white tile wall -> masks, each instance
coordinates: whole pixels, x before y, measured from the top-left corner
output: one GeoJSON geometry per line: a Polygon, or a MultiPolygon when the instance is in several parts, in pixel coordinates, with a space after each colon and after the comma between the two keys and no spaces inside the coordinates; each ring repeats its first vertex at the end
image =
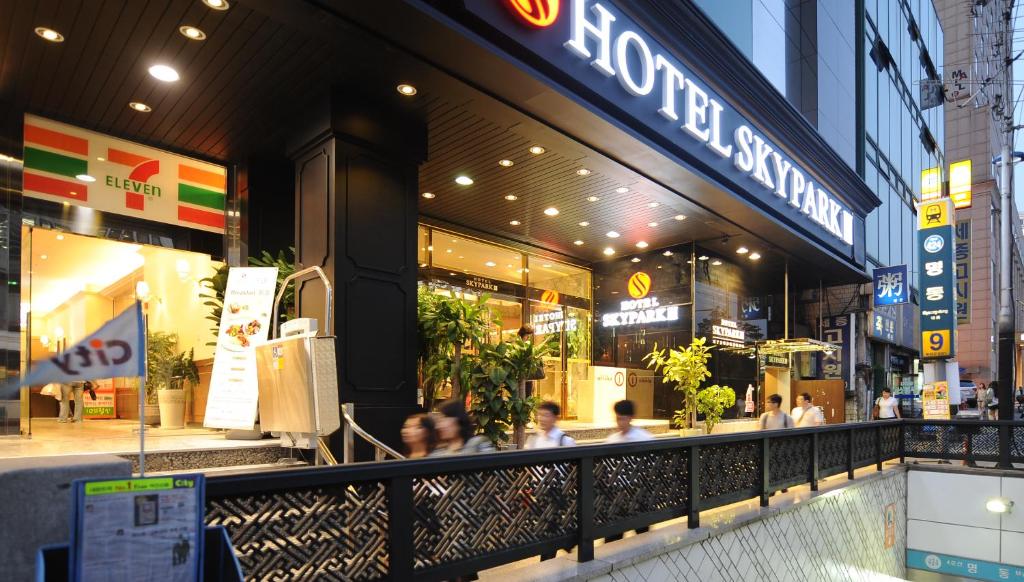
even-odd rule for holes
{"type": "MultiPolygon", "coordinates": [[[[1015,505],[1010,513],[1002,515],[1002,529],[1017,532],[1024,532],[1024,478],[1004,478],[1002,480],[1002,496],[1006,497],[1015,502],[1015,505]]],[[[1018,547],[1018,553],[1024,560],[1024,544],[1018,547]]]]}
{"type": "Polygon", "coordinates": [[[908,477],[908,519],[916,519],[934,522],[995,529],[999,529],[999,517],[985,510],[985,502],[990,498],[999,496],[999,479],[987,476],[910,470],[908,477]]]}
{"type": "Polygon", "coordinates": [[[907,537],[908,548],[996,562],[999,562],[1000,534],[999,529],[990,529],[970,527],[916,520],[909,520],[907,525],[908,539],[907,537]]]}
{"type": "Polygon", "coordinates": [[[1001,543],[1002,555],[1001,563],[1019,566],[1024,566],[1024,533],[1003,531],[1001,543]]]}

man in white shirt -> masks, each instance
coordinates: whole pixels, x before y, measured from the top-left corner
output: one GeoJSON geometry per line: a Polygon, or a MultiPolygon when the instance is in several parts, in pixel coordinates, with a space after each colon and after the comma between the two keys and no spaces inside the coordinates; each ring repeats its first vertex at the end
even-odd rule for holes
{"type": "Polygon", "coordinates": [[[613,408],[616,416],[616,423],[619,430],[608,436],[605,441],[607,443],[614,443],[631,442],[652,440],[654,438],[652,434],[641,428],[632,426],[632,421],[635,415],[635,406],[633,402],[629,400],[622,400],[615,403],[613,408]]]}
{"type": "Polygon", "coordinates": [[[810,394],[805,392],[797,396],[797,405],[792,411],[791,416],[798,428],[819,426],[825,424],[821,410],[812,404],[812,398],[810,394]]]}
{"type": "Polygon", "coordinates": [[[542,449],[576,445],[576,441],[557,427],[560,411],[558,404],[550,401],[545,401],[538,405],[536,413],[536,419],[539,430],[529,437],[525,445],[525,449],[542,449]]]}

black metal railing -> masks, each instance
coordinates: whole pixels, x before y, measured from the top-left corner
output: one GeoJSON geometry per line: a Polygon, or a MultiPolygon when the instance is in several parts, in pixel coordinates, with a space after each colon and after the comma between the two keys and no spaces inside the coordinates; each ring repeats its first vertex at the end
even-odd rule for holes
{"type": "Polygon", "coordinates": [[[226,526],[248,580],[442,580],[576,545],[580,561],[593,560],[594,540],[675,518],[687,517],[690,528],[700,526],[700,512],[755,497],[766,507],[773,492],[805,483],[815,490],[820,479],[845,472],[851,480],[856,469],[906,457],[996,462],[1004,466],[1024,462],[1024,422],[904,420],[846,424],[814,428],[661,439],[649,442],[510,452],[486,455],[357,464],[213,477],[207,482],[207,524],[226,526]]]}

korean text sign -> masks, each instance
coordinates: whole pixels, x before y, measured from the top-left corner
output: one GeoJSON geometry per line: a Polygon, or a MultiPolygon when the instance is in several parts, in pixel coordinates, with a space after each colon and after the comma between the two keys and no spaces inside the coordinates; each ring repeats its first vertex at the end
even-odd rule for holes
{"type": "Polygon", "coordinates": [[[955,281],[953,207],[949,198],[921,203],[918,209],[918,251],[920,258],[919,278],[920,304],[921,353],[923,358],[950,358],[955,356],[955,340],[957,299],[955,281]]]}
{"type": "Polygon", "coordinates": [[[909,302],[909,281],[907,265],[897,265],[892,267],[876,268],[873,272],[873,292],[875,305],[895,305],[909,302]]]}

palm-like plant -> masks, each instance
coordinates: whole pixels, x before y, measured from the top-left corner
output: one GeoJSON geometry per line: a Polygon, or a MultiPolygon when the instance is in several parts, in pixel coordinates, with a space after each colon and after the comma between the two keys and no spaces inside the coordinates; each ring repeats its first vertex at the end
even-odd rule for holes
{"type": "Polygon", "coordinates": [[[526,392],[526,381],[543,376],[544,363],[543,358],[551,354],[557,346],[557,336],[553,334],[548,337],[547,341],[537,344],[521,338],[506,343],[507,347],[504,353],[503,362],[509,370],[509,382],[516,387],[516,396],[511,409],[511,423],[514,433],[514,441],[518,447],[522,448],[525,443],[525,427],[528,423],[535,407],[534,399],[527,399],[526,392]]]}
{"type": "MultiPolygon", "coordinates": [[[[481,295],[474,302],[457,297],[447,297],[439,296],[433,299],[420,299],[418,304],[420,308],[418,324],[421,349],[426,349],[426,357],[420,359],[430,364],[430,375],[433,379],[447,364],[442,360],[450,356],[450,366],[448,370],[451,378],[453,397],[464,399],[466,394],[466,388],[463,376],[463,349],[467,344],[478,350],[484,345],[488,327],[494,316],[486,303],[489,296],[481,295]]],[[[431,293],[428,289],[419,293],[431,293]]]]}

